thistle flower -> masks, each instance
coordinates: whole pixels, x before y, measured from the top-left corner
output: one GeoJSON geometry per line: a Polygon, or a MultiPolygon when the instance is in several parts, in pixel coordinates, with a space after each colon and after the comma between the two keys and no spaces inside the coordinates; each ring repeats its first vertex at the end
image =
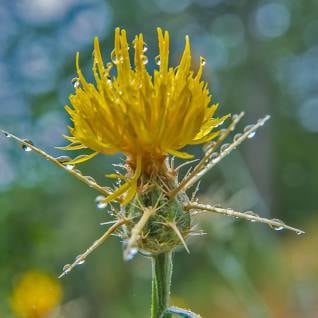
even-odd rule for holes
{"type": "Polygon", "coordinates": [[[70,106],[65,106],[74,125],[69,129],[71,136],[64,136],[71,143],[60,149],[67,150],[89,149],[93,152],[72,159],[65,156],[54,158],[35,146],[30,141],[21,139],[7,132],[3,131],[7,137],[12,137],[21,143],[25,150],[33,150],[102,194],[97,199],[99,207],[106,207],[109,203],[109,211],[114,220],[105,224],[112,224],[107,231],[71,264],[65,265],[61,277],[67,274],[76,266],[83,263],[87,256],[108,238],[112,233],[117,235],[124,241],[124,259],[129,260],[138,253],[151,257],[154,261],[152,318],[160,318],[164,313],[180,315],[184,317],[199,317],[189,311],[173,307],[168,307],[171,271],[171,253],[178,245],[182,245],[189,252],[186,242],[187,238],[195,233],[192,222],[192,215],[199,213],[215,213],[266,224],[277,230],[288,229],[300,234],[305,232],[289,226],[280,220],[263,218],[251,211],[241,212],[215,205],[205,205],[197,202],[198,181],[211,169],[247,139],[254,137],[256,131],[268,120],[269,116],[260,119],[256,124],[246,126],[242,133],[235,134],[229,143],[225,143],[235,129],[244,114],[233,115],[227,127],[221,130],[216,129],[230,116],[214,117],[218,104],[211,104],[211,97],[207,85],[201,78],[205,62],[203,58],[196,73],[191,70],[191,55],[189,38],[186,37],[184,50],[179,65],[174,68],[169,66],[169,33],[158,28],[159,55],[155,58],[159,67],[151,75],[147,72],[146,65],[148,61],[146,54],[147,49],[142,34],[136,36],[133,42],[134,54],[134,66],[131,65],[129,48],[125,30],[115,29],[115,47],[111,54],[111,62],[104,64],[97,37],[94,42],[93,63],[92,69],[95,83],[89,83],[80,69],[79,54],[76,55],[76,65],[78,77],[74,81],[75,93],[70,96],[70,106]],[[106,175],[124,184],[110,188],[97,184],[92,177],[83,175],[75,166],[100,154],[123,153],[126,157],[126,163],[120,166],[124,171],[106,175]],[[174,156],[187,160],[193,158],[190,154],[182,151],[183,146],[193,144],[204,144],[204,154],[197,164],[180,181],[178,175],[182,165],[174,167],[174,156]],[[189,199],[188,190],[197,182],[197,186],[189,199]],[[115,66],[116,70],[115,75],[110,70],[115,66]]]}
{"type": "Polygon", "coordinates": [[[136,36],[133,42],[134,52],[134,65],[132,69],[126,35],[126,31],[117,28],[115,32],[115,47],[111,54],[112,63],[104,64],[101,53],[98,38],[94,40],[93,65],[92,69],[96,84],[88,83],[79,66],[79,52],[76,57],[76,65],[78,77],[75,83],[75,94],[70,96],[70,102],[73,107],[65,106],[75,127],[70,128],[71,137],[66,137],[72,144],[63,148],[68,150],[89,148],[94,151],[91,155],[83,156],[71,162],[73,164],[85,161],[100,153],[108,154],[121,152],[127,156],[127,163],[135,172],[128,182],[105,200],[108,202],[127,191],[124,203],[129,202],[135,194],[139,176],[153,176],[161,171],[164,160],[169,154],[186,159],[193,158],[190,154],[178,150],[189,144],[200,144],[210,141],[218,136],[220,132],[213,129],[221,124],[228,116],[217,118],[213,117],[217,109],[217,104],[210,105],[211,99],[206,83],[201,80],[204,63],[202,58],[196,75],[191,69],[191,55],[189,38],[186,37],[185,48],[179,65],[175,68],[169,66],[169,33],[158,29],[159,54],[156,59],[159,69],[155,70],[153,76],[148,73],[146,67],[148,60],[146,55],[147,47],[141,34],[136,36]],[[116,76],[111,76],[111,69],[116,66],[116,76]]]}

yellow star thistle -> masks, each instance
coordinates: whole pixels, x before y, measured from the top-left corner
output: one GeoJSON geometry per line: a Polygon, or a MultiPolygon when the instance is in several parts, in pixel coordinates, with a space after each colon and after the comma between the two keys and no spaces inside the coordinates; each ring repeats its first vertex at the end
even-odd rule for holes
{"type": "Polygon", "coordinates": [[[117,28],[115,32],[115,47],[111,54],[112,62],[104,65],[100,50],[98,38],[94,42],[93,76],[96,84],[88,83],[79,66],[79,54],[75,57],[78,76],[74,84],[75,94],[70,96],[71,106],[65,106],[74,125],[70,130],[71,136],[64,137],[72,143],[60,149],[69,150],[92,149],[92,154],[81,155],[73,159],[65,156],[54,158],[34,145],[30,140],[22,139],[2,130],[6,137],[11,137],[20,143],[23,149],[28,152],[32,150],[58,166],[103,195],[98,197],[97,203],[104,209],[110,201],[109,211],[114,220],[103,224],[113,224],[85,252],[77,256],[72,264],[64,265],[61,277],[69,273],[74,267],[83,263],[88,256],[92,252],[113,234],[120,236],[124,244],[124,259],[129,260],[138,252],[143,255],[151,257],[153,261],[153,279],[152,318],[175,315],[191,318],[200,317],[191,311],[169,306],[170,281],[172,270],[172,254],[176,247],[181,244],[189,251],[186,241],[189,236],[200,233],[194,231],[192,223],[192,214],[203,213],[214,213],[266,224],[276,230],[287,229],[303,235],[302,230],[289,226],[277,219],[266,219],[251,211],[241,212],[219,206],[199,203],[196,198],[197,187],[190,198],[186,192],[210,170],[247,139],[253,138],[257,129],[264,125],[270,116],[259,119],[256,124],[246,126],[242,132],[234,135],[230,143],[225,143],[235,129],[244,113],[232,116],[230,124],[221,131],[215,130],[228,116],[213,118],[218,104],[211,104],[211,98],[206,83],[201,80],[204,63],[202,59],[198,70],[195,74],[191,69],[191,56],[189,38],[186,37],[184,50],[179,64],[176,68],[169,67],[169,33],[158,28],[159,54],[156,59],[159,66],[151,76],[147,71],[146,66],[148,59],[145,54],[147,48],[144,43],[142,34],[136,36],[133,42],[134,50],[134,67],[131,66],[129,51],[125,30],[117,28]],[[126,170],[126,175],[115,173],[106,176],[126,182],[113,190],[98,184],[92,177],[84,175],[73,166],[90,159],[99,153],[110,154],[119,152],[125,154],[127,158],[125,165],[120,166],[126,170]],[[191,155],[180,150],[189,144],[205,144],[203,156],[197,164],[179,181],[178,173],[185,164],[175,167],[172,160],[168,160],[169,155],[190,159],[191,155]],[[115,64],[116,71],[114,76],[110,71],[115,64]]]}
{"type": "Polygon", "coordinates": [[[135,171],[135,175],[105,201],[110,201],[129,190],[125,201],[128,202],[136,192],[136,182],[141,174],[152,174],[161,169],[161,165],[168,154],[187,159],[193,156],[179,150],[187,145],[205,143],[218,136],[219,131],[212,131],[228,117],[212,118],[219,105],[211,104],[211,97],[206,83],[201,78],[204,64],[202,61],[196,74],[191,69],[191,54],[189,37],[186,35],[184,51],[179,65],[174,68],[169,66],[169,33],[158,28],[159,55],[155,58],[160,68],[155,70],[153,76],[148,73],[146,67],[148,59],[145,53],[147,49],[142,34],[137,35],[133,41],[134,51],[134,67],[132,67],[129,52],[129,48],[125,31],[118,28],[115,31],[115,42],[114,49],[111,55],[112,63],[104,64],[101,53],[98,38],[94,40],[94,56],[92,69],[96,84],[89,83],[84,76],[79,66],[79,52],[76,57],[76,65],[78,76],[78,81],[75,86],[75,94],[70,96],[70,102],[73,108],[66,106],[67,111],[71,117],[74,127],[69,129],[73,137],[66,137],[72,144],[64,148],[69,150],[87,148],[95,151],[90,155],[71,162],[79,163],[89,159],[98,153],[104,153],[109,154],[121,152],[129,158],[128,162],[135,171]],[[109,74],[114,64],[116,68],[116,75],[109,74]]]}

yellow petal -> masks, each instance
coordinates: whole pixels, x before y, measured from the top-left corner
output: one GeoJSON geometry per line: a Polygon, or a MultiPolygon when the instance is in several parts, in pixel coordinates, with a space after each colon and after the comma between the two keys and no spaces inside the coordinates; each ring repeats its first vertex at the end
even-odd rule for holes
{"type": "Polygon", "coordinates": [[[72,160],[67,162],[62,163],[65,165],[73,165],[85,162],[91,159],[97,155],[98,153],[99,152],[94,152],[88,155],[82,155],[78,156],[72,160]]]}
{"type": "Polygon", "coordinates": [[[69,150],[71,151],[76,150],[87,149],[87,147],[81,144],[72,144],[72,143],[66,146],[60,147],[55,147],[56,149],[63,150],[69,150]]]}
{"type": "Polygon", "coordinates": [[[176,150],[170,149],[171,150],[166,151],[170,154],[176,157],[178,157],[184,159],[192,159],[194,156],[185,152],[181,152],[176,150]]]}
{"type": "Polygon", "coordinates": [[[106,174],[105,177],[112,179],[122,179],[124,180],[129,179],[125,176],[120,174],[114,173],[112,174],[106,174]]]}

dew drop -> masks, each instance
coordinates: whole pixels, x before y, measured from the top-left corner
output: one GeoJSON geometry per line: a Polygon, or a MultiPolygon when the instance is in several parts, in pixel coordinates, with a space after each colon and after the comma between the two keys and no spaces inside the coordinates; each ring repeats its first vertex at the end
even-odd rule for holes
{"type": "Polygon", "coordinates": [[[208,143],[203,146],[203,151],[206,152],[207,152],[214,147],[215,147],[216,143],[215,141],[212,141],[208,143]]]}
{"type": "Polygon", "coordinates": [[[144,53],[148,51],[148,46],[145,42],[144,44],[143,51],[144,53]]]}
{"type": "Polygon", "coordinates": [[[297,236],[298,235],[301,235],[305,233],[304,231],[300,230],[296,231],[297,236]]]}
{"type": "Polygon", "coordinates": [[[66,162],[68,162],[72,160],[69,156],[60,156],[56,158],[55,158],[58,162],[62,164],[66,162]]]}
{"type": "Polygon", "coordinates": [[[206,64],[206,59],[202,57],[200,57],[200,64],[201,66],[205,66],[206,64]]]}
{"type": "Polygon", "coordinates": [[[221,152],[223,152],[227,150],[229,148],[230,144],[226,143],[227,144],[223,144],[220,149],[221,152]]]}
{"type": "MultiPolygon", "coordinates": [[[[248,211],[244,212],[244,214],[250,216],[255,217],[259,217],[255,212],[251,211],[248,211]]],[[[251,222],[256,222],[256,220],[254,219],[250,219],[251,222]]]]}
{"type": "Polygon", "coordinates": [[[146,55],[142,55],[141,58],[143,64],[146,65],[148,62],[148,57],[146,55]]]}
{"type": "MultiPolygon", "coordinates": [[[[254,125],[249,125],[244,128],[244,133],[248,132],[248,131],[254,127],[254,125]]],[[[253,131],[246,137],[251,138],[253,138],[255,136],[256,132],[254,131],[253,131]]]]}
{"type": "Polygon", "coordinates": [[[85,176],[86,180],[91,184],[96,184],[96,180],[92,177],[90,176],[85,176]]]}
{"type": "Polygon", "coordinates": [[[238,114],[233,114],[231,118],[232,118],[232,121],[236,121],[238,118],[238,114]]]}
{"type": "Polygon", "coordinates": [[[155,63],[158,65],[162,64],[161,63],[160,59],[160,55],[157,55],[155,58],[155,63]]]}
{"type": "Polygon", "coordinates": [[[6,138],[10,138],[11,136],[9,133],[5,132],[3,132],[3,133],[6,138]]]}
{"type": "Polygon", "coordinates": [[[210,159],[214,159],[218,157],[219,155],[219,153],[218,152],[214,152],[210,155],[210,159]]]}
{"type": "Polygon", "coordinates": [[[68,162],[72,160],[69,156],[60,156],[56,158],[57,161],[62,164],[65,164],[65,168],[69,170],[73,170],[75,166],[71,164],[66,164],[64,163],[68,162]]]}
{"type": "Polygon", "coordinates": [[[64,271],[62,272],[69,272],[71,269],[71,264],[68,264],[64,265],[62,270],[64,271]]]}
{"type": "Polygon", "coordinates": [[[85,259],[81,259],[80,261],[80,259],[82,256],[82,254],[81,254],[77,256],[75,260],[77,263],[75,264],[80,265],[81,265],[85,263],[85,259]]]}
{"type": "Polygon", "coordinates": [[[82,175],[82,172],[78,169],[73,169],[74,172],[79,175],[82,175]]]}
{"type": "Polygon", "coordinates": [[[122,56],[118,57],[116,54],[116,52],[114,49],[111,53],[111,59],[112,61],[115,65],[118,64],[118,63],[123,61],[123,57],[122,56]]]}
{"type": "Polygon", "coordinates": [[[99,209],[103,209],[107,207],[107,203],[106,203],[102,201],[106,198],[104,197],[106,196],[100,195],[95,198],[96,206],[99,209]]]}
{"type": "Polygon", "coordinates": [[[282,220],[278,219],[272,219],[271,221],[278,223],[279,224],[269,224],[269,226],[273,229],[277,231],[283,230],[285,226],[285,224],[282,220]]]}
{"type": "Polygon", "coordinates": [[[246,132],[250,130],[250,129],[254,127],[254,125],[248,125],[244,128],[244,132],[246,132]]]}
{"type": "Polygon", "coordinates": [[[80,83],[79,78],[75,77],[71,80],[71,84],[72,84],[74,88],[79,88],[80,87],[80,83]]]}
{"type": "Polygon", "coordinates": [[[135,257],[138,252],[138,248],[134,247],[130,247],[132,248],[127,248],[124,252],[124,258],[126,261],[130,261],[131,260],[135,257]]]}
{"type": "Polygon", "coordinates": [[[254,130],[253,132],[248,135],[247,137],[250,139],[254,137],[256,133],[254,130]]]}
{"type": "Polygon", "coordinates": [[[240,133],[237,134],[236,133],[233,139],[234,143],[235,142],[243,135],[240,133]]]}
{"type": "Polygon", "coordinates": [[[115,50],[112,50],[111,55],[111,59],[114,64],[118,64],[118,62],[115,50]]]}
{"type": "Polygon", "coordinates": [[[106,65],[106,66],[107,71],[111,71],[110,70],[113,66],[114,65],[110,62],[109,61],[106,65]]]}
{"type": "Polygon", "coordinates": [[[26,152],[28,152],[32,151],[32,148],[28,145],[33,145],[33,142],[31,140],[25,139],[22,141],[26,143],[27,144],[23,144],[21,145],[22,149],[26,152]]]}

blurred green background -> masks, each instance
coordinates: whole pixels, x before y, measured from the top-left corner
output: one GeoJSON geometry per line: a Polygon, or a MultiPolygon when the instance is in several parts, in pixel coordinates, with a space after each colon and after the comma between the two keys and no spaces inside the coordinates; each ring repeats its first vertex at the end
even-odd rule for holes
{"type": "MultiPolygon", "coordinates": [[[[172,63],[177,63],[183,48],[185,34],[190,34],[193,56],[198,62],[200,54],[206,58],[205,79],[209,82],[214,101],[220,102],[219,114],[247,112],[240,129],[268,113],[272,116],[270,122],[240,148],[204,178],[200,191],[201,198],[243,211],[253,209],[263,216],[279,218],[306,231],[302,237],[285,231],[276,232],[264,225],[252,224],[220,216],[208,215],[195,219],[207,235],[190,240],[191,256],[182,250],[176,253],[172,296],[174,304],[190,308],[208,318],[318,317],[317,193],[318,183],[317,150],[318,113],[318,1],[282,0],[278,1],[218,0],[80,0],[1,0],[0,5],[0,126],[32,141],[53,155],[62,154],[53,147],[66,144],[61,136],[69,123],[63,108],[72,90],[71,79],[75,76],[74,63],[75,51],[81,51],[83,68],[90,71],[93,35],[101,37],[104,56],[109,60],[113,42],[113,31],[116,26],[126,27],[130,41],[136,33],[142,32],[149,47],[149,71],[156,67],[154,57],[157,53],[155,27],[160,26],[170,31],[172,63]]],[[[11,140],[0,136],[0,318],[16,317],[9,300],[27,271],[39,271],[56,278],[63,266],[89,246],[105,229],[98,224],[110,219],[106,211],[97,209],[94,202],[97,193],[32,153],[25,153],[11,140]]],[[[87,261],[59,282],[64,294],[62,301],[48,317],[56,318],[149,317],[150,291],[151,270],[150,261],[140,256],[127,263],[123,261],[121,242],[113,237],[89,257],[87,261]]],[[[112,172],[112,164],[121,158],[100,156],[81,168],[103,183],[103,174],[112,172]]],[[[37,288],[36,282],[29,293],[37,288]]],[[[196,148],[198,156],[202,149],[196,148]]]]}

